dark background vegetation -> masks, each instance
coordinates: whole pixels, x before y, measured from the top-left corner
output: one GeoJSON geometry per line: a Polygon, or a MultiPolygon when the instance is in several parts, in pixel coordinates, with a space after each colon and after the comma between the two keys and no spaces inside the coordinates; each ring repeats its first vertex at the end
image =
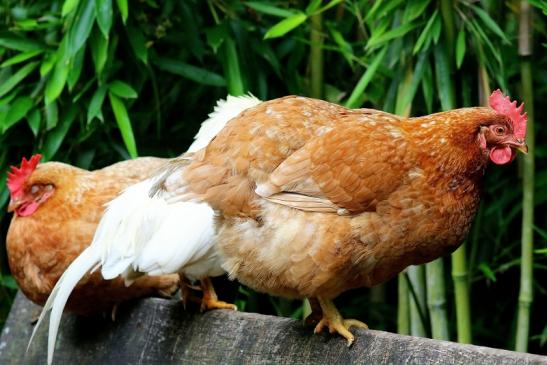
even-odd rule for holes
{"type": "MultiPolygon", "coordinates": [[[[213,0],[204,1],[104,0],[3,1],[0,8],[0,240],[4,241],[10,218],[4,211],[9,196],[5,184],[7,166],[20,163],[21,158],[40,151],[47,160],[57,160],[92,169],[139,155],[175,156],[185,150],[217,99],[249,91],[263,100],[291,94],[314,96],[351,107],[370,107],[405,115],[421,115],[454,107],[485,105],[485,96],[498,87],[517,100],[534,97],[537,137],[535,178],[534,273],[530,331],[526,341],[530,352],[547,354],[547,288],[544,276],[547,268],[547,224],[546,220],[547,180],[545,130],[542,116],[547,113],[546,1],[529,1],[533,6],[531,29],[533,36],[532,55],[518,53],[521,1],[428,0],[266,1],[213,0]],[[532,67],[531,95],[523,82],[522,67],[532,67]]],[[[488,168],[483,202],[463,254],[465,290],[469,293],[472,343],[503,348],[515,349],[521,265],[522,179],[523,165],[521,161],[509,166],[488,168]]],[[[395,279],[378,288],[356,290],[343,294],[337,301],[343,314],[365,320],[371,328],[432,336],[428,323],[434,324],[423,297],[421,306],[425,327],[421,334],[398,324],[398,284],[395,279]]],[[[236,292],[238,305],[244,310],[301,318],[304,308],[300,302],[262,296],[236,284],[224,283],[236,292]]],[[[445,258],[441,274],[446,290],[441,305],[446,308],[448,339],[461,340],[454,298],[462,294],[455,294],[449,258],[445,258]]],[[[5,318],[16,288],[1,248],[0,321],[5,318]]],[[[415,293],[422,295],[433,287],[419,273],[415,293]]],[[[407,324],[417,321],[411,314],[407,324]]]]}

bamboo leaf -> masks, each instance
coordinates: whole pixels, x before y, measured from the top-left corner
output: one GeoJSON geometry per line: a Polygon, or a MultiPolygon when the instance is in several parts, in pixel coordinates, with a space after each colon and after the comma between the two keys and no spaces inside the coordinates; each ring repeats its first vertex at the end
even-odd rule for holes
{"type": "Polygon", "coordinates": [[[35,50],[31,51],[23,52],[15,56],[8,59],[1,64],[0,65],[1,68],[9,66],[23,62],[27,60],[43,53],[45,51],[41,50],[35,50]]]}
{"type": "Polygon", "coordinates": [[[244,4],[249,7],[261,13],[284,18],[287,18],[295,15],[295,11],[287,9],[276,7],[272,5],[260,2],[245,2],[244,4]]]}
{"type": "Polygon", "coordinates": [[[431,1],[432,0],[415,0],[413,1],[408,1],[404,11],[402,23],[406,23],[410,22],[418,17],[423,14],[425,10],[431,1]]]}
{"type": "Polygon", "coordinates": [[[109,97],[110,101],[114,114],[117,124],[128,152],[132,159],[138,157],[135,139],[134,137],[130,119],[128,115],[127,110],[124,104],[117,96],[110,92],[109,93],[109,97]]]}
{"type": "Polygon", "coordinates": [[[318,9],[321,4],[322,0],[313,0],[309,1],[308,5],[305,10],[305,13],[309,15],[310,15],[318,9]]]}
{"type": "Polygon", "coordinates": [[[46,126],[46,131],[48,131],[56,127],[58,123],[58,110],[57,103],[54,101],[45,105],[46,126]]]}
{"type": "Polygon", "coordinates": [[[81,48],[76,54],[69,64],[69,72],[67,76],[67,84],[70,91],[72,90],[78,81],[82,71],[84,60],[85,48],[81,48]]]}
{"type": "Polygon", "coordinates": [[[456,48],[456,64],[458,69],[460,68],[464,58],[466,51],[465,32],[464,30],[460,30],[457,37],[456,48]]]}
{"type": "Polygon", "coordinates": [[[74,21],[68,31],[67,55],[70,56],[74,55],[82,48],[89,36],[96,17],[94,1],[86,1],[81,4],[78,9],[74,21]]]}
{"type": "Polygon", "coordinates": [[[88,124],[94,119],[92,118],[97,118],[103,122],[104,122],[102,111],[102,107],[106,93],[107,89],[104,85],[98,88],[93,95],[90,102],[87,115],[87,122],[88,124]]]}
{"type": "Polygon", "coordinates": [[[145,64],[148,64],[148,49],[146,45],[146,40],[141,30],[137,28],[127,25],[126,29],[130,43],[134,53],[139,60],[145,64]]]}
{"type": "Polygon", "coordinates": [[[60,123],[52,130],[48,133],[46,137],[44,142],[44,146],[42,151],[45,161],[51,160],[59,149],[61,145],[77,114],[78,109],[75,105],[71,105],[66,108],[63,114],[60,119],[60,123]]]}
{"type": "Polygon", "coordinates": [[[372,79],[375,74],[387,51],[387,47],[384,47],[376,56],[373,60],[370,65],[366,70],[361,78],[355,87],[352,93],[344,105],[348,108],[356,108],[360,106],[359,101],[364,91],[372,79]]]}
{"type": "Polygon", "coordinates": [[[64,17],[71,12],[76,8],[79,2],[79,0],[65,0],[63,4],[61,13],[62,17],[64,17]]]}
{"type": "Polygon", "coordinates": [[[343,2],[345,0],[331,0],[328,4],[321,8],[313,14],[309,14],[309,15],[313,15],[324,12],[329,9],[343,2]]]}
{"type": "Polygon", "coordinates": [[[438,43],[434,50],[435,70],[438,91],[441,104],[443,110],[449,110],[455,108],[455,103],[454,90],[452,86],[452,79],[449,60],[444,44],[438,43]]]}
{"type": "Polygon", "coordinates": [[[41,119],[41,114],[38,109],[33,109],[28,113],[27,122],[34,136],[37,137],[40,129],[41,119]]]}
{"type": "Polygon", "coordinates": [[[34,104],[32,98],[26,96],[22,96],[17,98],[11,106],[4,120],[2,127],[2,134],[11,127],[17,123],[25,117],[34,104]]]}
{"type": "Polygon", "coordinates": [[[155,61],[155,62],[160,69],[179,75],[202,84],[220,87],[226,86],[226,83],[223,77],[215,73],[183,62],[178,60],[166,58],[162,58],[155,61]]]}
{"type": "Polygon", "coordinates": [[[16,86],[36,68],[39,62],[32,62],[27,64],[21,68],[5,81],[0,84],[0,98],[6,94],[10,91],[16,86]]]}
{"type": "Polygon", "coordinates": [[[126,0],[116,0],[117,5],[121,15],[123,23],[125,24],[127,20],[128,16],[128,1],[126,0]]]}
{"type": "Polygon", "coordinates": [[[398,7],[404,0],[386,0],[382,1],[375,1],[373,6],[367,14],[364,21],[368,22],[374,19],[380,18],[381,16],[386,14],[390,12],[394,9],[398,7]]]}
{"type": "Polygon", "coordinates": [[[18,36],[12,33],[2,32],[0,35],[0,46],[5,48],[19,51],[24,52],[39,50],[43,50],[44,46],[40,43],[29,38],[18,36]]]}
{"type": "Polygon", "coordinates": [[[432,38],[431,30],[438,17],[438,10],[435,10],[435,11],[429,20],[426,24],[417,40],[413,49],[413,54],[417,54],[423,48],[425,44],[429,44],[431,42],[432,38]]]}
{"type": "Polygon", "coordinates": [[[392,30],[385,32],[381,36],[377,37],[371,37],[367,43],[365,48],[368,49],[382,44],[392,39],[403,37],[406,34],[413,29],[416,28],[418,24],[408,23],[410,24],[404,24],[392,30]]]}
{"type": "Polygon", "coordinates": [[[70,68],[63,62],[57,61],[53,73],[48,80],[46,84],[45,93],[45,102],[47,106],[49,104],[58,98],[62,91],[66,83],[66,82],[70,68]]]}
{"type": "Polygon", "coordinates": [[[265,34],[264,39],[268,39],[280,37],[291,31],[306,21],[307,15],[303,13],[298,13],[287,18],[279,22],[269,29],[265,34]]]}
{"type": "Polygon", "coordinates": [[[112,23],[113,13],[112,4],[112,0],[95,0],[95,10],[97,19],[97,23],[104,37],[104,38],[108,39],[112,23]]]}
{"type": "Polygon", "coordinates": [[[101,76],[108,57],[108,39],[104,38],[100,32],[95,29],[91,35],[90,40],[90,48],[93,61],[94,62],[95,72],[100,81],[101,80],[101,76]]]}
{"type": "Polygon", "coordinates": [[[43,77],[47,75],[55,65],[57,58],[57,54],[56,52],[54,53],[50,53],[46,54],[46,55],[42,61],[39,72],[40,72],[40,76],[43,77]]]}
{"type": "Polygon", "coordinates": [[[477,15],[482,21],[485,27],[488,28],[494,33],[500,37],[505,44],[510,44],[510,42],[507,38],[504,33],[495,21],[482,9],[474,5],[470,6],[477,15]]]}
{"type": "Polygon", "coordinates": [[[109,91],[113,94],[119,97],[124,98],[137,98],[138,96],[137,92],[129,85],[119,80],[113,80],[108,86],[109,91]]]}

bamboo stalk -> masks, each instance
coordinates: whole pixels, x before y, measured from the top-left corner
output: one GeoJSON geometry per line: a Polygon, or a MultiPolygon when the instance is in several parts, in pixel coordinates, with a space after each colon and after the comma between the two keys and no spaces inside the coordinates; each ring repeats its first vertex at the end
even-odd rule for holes
{"type": "Polygon", "coordinates": [[[533,299],[533,235],[534,213],[534,172],[535,168],[534,153],[535,144],[533,102],[533,89],[531,65],[532,46],[531,37],[531,10],[528,1],[521,0],[520,5],[519,38],[519,54],[521,58],[521,77],[524,100],[526,104],[526,109],[528,114],[527,135],[528,154],[523,159],[523,205],[521,247],[521,275],[518,305],[517,328],[515,346],[516,351],[526,352],[528,346],[530,318],[530,309],[533,299]]]}
{"type": "Polygon", "coordinates": [[[446,310],[446,298],[444,278],[444,262],[442,257],[425,265],[426,272],[427,292],[427,302],[431,325],[432,339],[448,340],[450,339],[449,335],[447,315],[446,310]]]}
{"type": "Polygon", "coordinates": [[[406,277],[404,272],[398,275],[398,296],[397,319],[397,333],[405,335],[410,335],[410,320],[409,315],[410,311],[409,306],[409,290],[406,277]]]}
{"type": "Polygon", "coordinates": [[[317,13],[310,17],[311,28],[310,35],[310,96],[317,98],[322,98],[323,94],[323,46],[322,23],[322,13],[317,13]]]}
{"type": "Polygon", "coordinates": [[[412,336],[426,337],[427,335],[425,319],[425,313],[422,311],[425,307],[426,298],[425,287],[425,272],[424,265],[414,266],[415,265],[408,267],[408,274],[410,282],[412,286],[411,290],[413,290],[415,295],[410,302],[410,331],[412,336]]]}

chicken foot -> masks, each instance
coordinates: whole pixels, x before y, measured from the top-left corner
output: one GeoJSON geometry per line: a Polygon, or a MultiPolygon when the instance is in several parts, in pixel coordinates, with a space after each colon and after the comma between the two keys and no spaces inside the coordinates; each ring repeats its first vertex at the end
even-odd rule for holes
{"type": "Polygon", "coordinates": [[[368,329],[368,326],[363,322],[353,319],[344,319],[339,312],[332,301],[317,297],[320,306],[323,312],[322,318],[314,329],[314,333],[320,333],[326,325],[328,328],[330,333],[337,333],[347,339],[348,347],[354,342],[354,337],[348,328],[352,327],[368,329]]]}
{"type": "Polygon", "coordinates": [[[200,280],[203,292],[203,296],[201,304],[201,312],[214,309],[226,309],[237,310],[237,306],[223,301],[219,301],[210,278],[207,277],[200,280]]]}

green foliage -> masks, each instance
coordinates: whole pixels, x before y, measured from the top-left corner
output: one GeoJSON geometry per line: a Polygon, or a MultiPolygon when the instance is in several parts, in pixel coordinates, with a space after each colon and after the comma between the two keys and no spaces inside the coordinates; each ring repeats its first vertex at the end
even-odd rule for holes
{"type": "MultiPolygon", "coordinates": [[[[0,172],[34,152],[43,152],[45,160],[56,159],[91,169],[138,155],[174,156],[184,150],[218,98],[249,91],[264,100],[289,94],[310,95],[311,17],[322,14],[323,87],[324,99],[354,108],[370,107],[403,114],[421,115],[446,108],[481,104],[477,77],[491,89],[500,88],[518,99],[520,61],[517,54],[518,16],[515,3],[460,0],[451,2],[453,33],[444,23],[440,2],[435,0],[258,1],[218,0],[197,1],[57,0],[4,1],[0,9],[0,172]]],[[[511,333],[518,292],[521,193],[516,165],[490,168],[487,175],[483,202],[467,246],[471,284],[474,343],[510,348],[512,337],[498,335],[511,333]]],[[[395,284],[391,282],[378,300],[365,290],[346,293],[338,300],[343,312],[363,319],[373,328],[395,330],[395,284]]],[[[302,311],[301,302],[267,298],[244,288],[238,293],[238,304],[244,309],[297,317],[302,311]]],[[[531,351],[545,352],[545,316],[540,307],[547,305],[547,288],[536,280],[531,332],[531,351]]],[[[536,208],[544,209],[547,202],[547,174],[544,163],[547,147],[537,144],[536,208]]],[[[536,101],[547,98],[547,57],[541,45],[533,59],[536,101]]],[[[535,271],[542,272],[547,269],[547,223],[542,216],[536,223],[535,271]]],[[[534,28],[537,44],[546,44],[545,1],[530,1],[538,10],[534,28]]],[[[0,286],[1,300],[13,295],[13,283],[4,264],[0,286]]],[[[446,272],[446,290],[449,316],[453,319],[453,286],[446,272]]],[[[0,175],[0,207],[6,204],[5,174],[0,175]]],[[[3,208],[0,215],[3,240],[8,224],[3,208]]],[[[542,115],[546,106],[537,102],[536,115],[542,115]]],[[[544,141],[544,132],[539,125],[537,141],[544,141]]],[[[450,326],[451,338],[455,339],[455,325],[450,326]]]]}

